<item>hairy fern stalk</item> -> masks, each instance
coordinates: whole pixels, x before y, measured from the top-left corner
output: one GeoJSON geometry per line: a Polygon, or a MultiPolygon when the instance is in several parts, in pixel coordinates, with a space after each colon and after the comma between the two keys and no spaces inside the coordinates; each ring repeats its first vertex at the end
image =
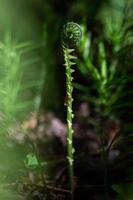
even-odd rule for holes
{"type": "Polygon", "coordinates": [[[72,103],[73,99],[72,97],[72,93],[73,89],[72,82],[73,77],[72,76],[73,69],[71,69],[71,66],[75,64],[71,59],[72,59],[72,55],[70,54],[75,50],[73,49],[68,49],[64,47],[63,48],[65,61],[66,73],[66,81],[67,99],[67,104],[66,102],[67,108],[67,152],[68,168],[70,184],[70,189],[73,194],[73,150],[72,152],[73,146],[73,141],[72,137],[73,137],[72,119],[74,115],[73,116],[72,103]]]}
{"type": "Polygon", "coordinates": [[[78,24],[77,24],[73,22],[68,22],[64,27],[62,37],[62,44],[64,55],[65,64],[66,72],[66,90],[67,100],[66,104],[67,108],[67,152],[68,170],[69,184],[69,188],[71,193],[71,197],[69,198],[73,199],[74,197],[74,188],[73,179],[74,175],[73,170],[73,160],[74,162],[73,155],[73,135],[72,120],[74,116],[72,106],[73,99],[72,96],[73,89],[72,82],[73,78],[72,74],[74,71],[72,68],[73,65],[75,65],[75,61],[76,57],[71,54],[75,51],[74,50],[75,46],[78,44],[81,38],[81,30],[78,24]]]}

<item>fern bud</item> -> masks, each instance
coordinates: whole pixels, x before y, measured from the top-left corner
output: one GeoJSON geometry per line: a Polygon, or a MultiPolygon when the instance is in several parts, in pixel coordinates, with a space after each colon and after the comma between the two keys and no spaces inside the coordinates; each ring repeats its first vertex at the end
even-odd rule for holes
{"type": "Polygon", "coordinates": [[[81,27],[76,23],[72,22],[69,22],[65,24],[63,28],[62,37],[63,46],[64,45],[67,47],[73,47],[78,46],[76,45],[80,42],[82,35],[81,27]]]}

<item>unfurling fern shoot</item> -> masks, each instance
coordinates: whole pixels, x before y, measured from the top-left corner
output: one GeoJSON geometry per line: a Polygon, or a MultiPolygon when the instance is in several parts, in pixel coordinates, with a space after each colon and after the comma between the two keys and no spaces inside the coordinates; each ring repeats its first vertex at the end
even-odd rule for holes
{"type": "Polygon", "coordinates": [[[73,117],[72,102],[73,101],[72,94],[73,89],[72,82],[73,79],[72,74],[74,70],[73,71],[72,67],[75,63],[75,61],[76,57],[72,55],[73,52],[78,43],[80,42],[82,34],[80,26],[76,23],[72,22],[69,22],[65,25],[64,25],[62,33],[62,44],[64,55],[65,64],[66,72],[66,90],[67,100],[66,104],[67,108],[67,152],[68,170],[69,183],[69,187],[71,194],[71,199],[73,199],[73,195],[74,191],[73,182],[73,134],[72,121],[73,117]]]}

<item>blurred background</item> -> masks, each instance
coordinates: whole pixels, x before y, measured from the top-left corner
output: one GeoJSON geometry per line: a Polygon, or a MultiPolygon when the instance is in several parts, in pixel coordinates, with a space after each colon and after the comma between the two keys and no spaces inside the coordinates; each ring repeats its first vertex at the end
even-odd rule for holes
{"type": "MultiPolygon", "coordinates": [[[[113,149],[110,154],[109,161],[114,164],[114,176],[110,181],[110,185],[117,185],[111,193],[111,198],[117,198],[126,199],[121,194],[121,190],[127,194],[127,189],[121,187],[120,183],[122,180],[130,182],[133,176],[132,168],[128,167],[133,165],[132,152],[133,112],[133,103],[132,99],[133,91],[133,71],[132,67],[133,47],[133,5],[131,0],[66,0],[0,0],[0,138],[0,196],[1,200],[16,199],[42,199],[45,197],[38,197],[41,193],[31,195],[31,191],[36,188],[35,183],[40,181],[38,169],[38,162],[36,156],[39,154],[46,172],[48,181],[53,181],[58,173],[65,165],[66,141],[65,143],[66,129],[66,107],[64,106],[66,94],[64,61],[60,36],[63,25],[69,21],[77,22],[81,27],[83,32],[81,42],[75,52],[78,58],[75,68],[74,79],[73,83],[74,89],[73,95],[74,99],[73,107],[75,115],[74,124],[75,135],[74,136],[74,146],[78,156],[82,152],[86,154],[82,158],[78,157],[77,163],[82,160],[86,166],[90,166],[90,163],[95,163],[95,158],[89,159],[85,164],[86,155],[100,155],[101,146],[98,134],[102,133],[103,141],[103,145],[109,149],[113,149]],[[35,148],[30,143],[35,143],[35,148]]],[[[87,167],[84,176],[80,170],[81,165],[77,164],[75,172],[79,180],[78,184],[91,184],[92,178],[87,167]],[[85,178],[87,173],[90,178],[90,183],[85,178]]],[[[92,199],[103,200],[105,196],[96,195],[94,188],[86,194],[92,199]]],[[[94,178],[101,161],[99,159],[98,164],[94,168],[94,178]]],[[[132,199],[132,188],[128,190],[129,199],[132,199]]],[[[96,179],[94,184],[98,185],[99,183],[96,179]]]]}

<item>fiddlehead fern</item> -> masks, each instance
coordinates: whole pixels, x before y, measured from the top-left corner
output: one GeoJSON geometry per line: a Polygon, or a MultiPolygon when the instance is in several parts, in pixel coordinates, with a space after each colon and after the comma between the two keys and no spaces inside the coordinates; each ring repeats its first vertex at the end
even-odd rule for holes
{"type": "Polygon", "coordinates": [[[62,44],[64,55],[65,64],[66,70],[66,86],[67,104],[66,102],[67,110],[67,152],[68,170],[69,183],[69,187],[71,194],[71,200],[73,199],[74,190],[73,185],[73,134],[72,121],[73,117],[72,102],[73,101],[72,94],[73,89],[72,82],[73,79],[72,74],[74,70],[73,71],[72,67],[75,63],[75,61],[76,57],[72,55],[72,53],[77,44],[80,42],[82,34],[80,26],[76,23],[72,22],[68,22],[65,26],[64,24],[62,35],[62,44]]]}
{"type": "Polygon", "coordinates": [[[65,26],[64,24],[62,35],[62,41],[63,45],[64,45],[69,48],[77,46],[80,41],[82,36],[82,32],[80,26],[76,23],[72,22],[68,22],[65,26]]]}

